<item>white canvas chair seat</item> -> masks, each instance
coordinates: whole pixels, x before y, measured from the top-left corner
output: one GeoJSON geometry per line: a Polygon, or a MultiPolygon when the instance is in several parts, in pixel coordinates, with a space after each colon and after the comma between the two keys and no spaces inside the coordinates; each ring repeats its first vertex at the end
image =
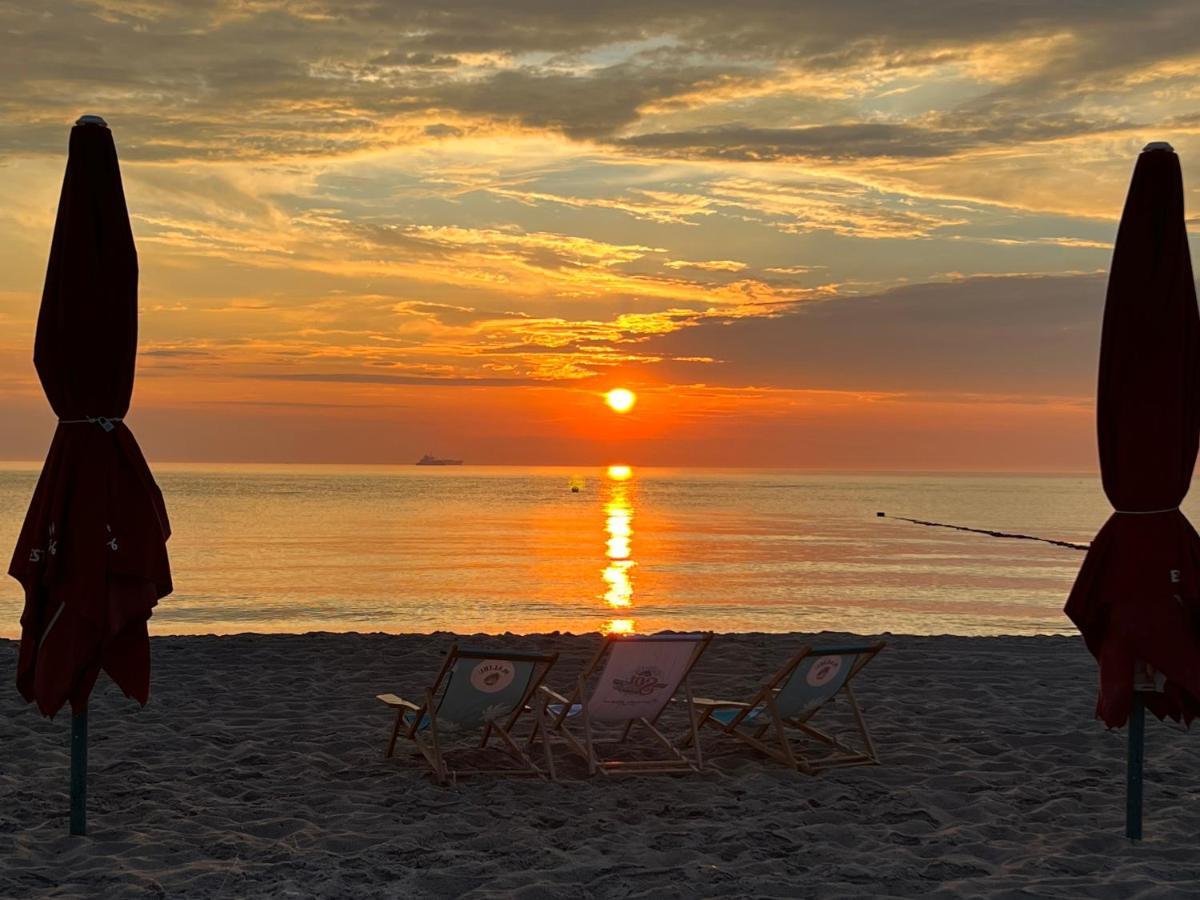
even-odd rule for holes
{"type": "MultiPolygon", "coordinates": [[[[529,744],[542,737],[547,749],[551,739],[561,739],[566,746],[586,760],[589,774],[602,773],[686,772],[700,769],[703,759],[697,742],[693,755],[686,755],[657,727],[658,717],[681,689],[690,702],[689,673],[712,639],[712,634],[609,635],[581,674],[574,690],[566,696],[544,686],[539,690],[544,701],[529,744]],[[650,737],[649,747],[659,752],[657,758],[616,758],[607,750],[613,745],[623,745],[626,750],[644,751],[646,746],[636,746],[628,739],[636,725],[642,738],[650,737]]],[[[689,701],[689,721],[696,725],[689,701]]]]}
{"type": "Polygon", "coordinates": [[[445,783],[460,775],[486,772],[524,774],[554,777],[552,758],[546,753],[546,772],[541,771],[511,733],[558,655],[459,648],[455,645],[449,649],[445,662],[420,702],[407,700],[394,694],[379,694],[376,698],[397,712],[385,756],[392,757],[399,736],[412,740],[430,765],[438,782],[445,783]],[[455,744],[463,744],[469,734],[471,742],[478,736],[477,749],[487,748],[493,736],[498,738],[509,759],[517,763],[517,768],[449,768],[447,756],[455,744]]]}
{"type": "Polygon", "coordinates": [[[709,727],[751,746],[787,765],[811,774],[833,767],[878,764],[879,758],[850,682],[884,646],[884,641],[867,644],[820,648],[804,647],[781,667],[747,702],[695,698],[692,704],[697,716],[697,729],[709,727]],[[810,720],[839,696],[844,696],[854,719],[857,743],[830,734],[812,725],[810,720]]]}

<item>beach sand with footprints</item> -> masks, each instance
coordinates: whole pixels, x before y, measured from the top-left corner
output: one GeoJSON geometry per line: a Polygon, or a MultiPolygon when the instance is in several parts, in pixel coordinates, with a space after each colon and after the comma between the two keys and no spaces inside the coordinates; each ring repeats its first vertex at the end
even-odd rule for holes
{"type": "MultiPolygon", "coordinates": [[[[587,777],[581,762],[556,749],[560,781],[478,776],[440,787],[403,742],[392,760],[383,757],[391,719],[376,693],[418,695],[429,683],[454,635],[322,634],[155,638],[152,702],[141,710],[102,678],[92,701],[88,838],[67,836],[68,717],[47,721],[12,697],[1,713],[4,751],[0,782],[0,896],[107,897],[582,897],[802,896],[1191,897],[1200,883],[1200,797],[1194,789],[1195,739],[1174,723],[1148,723],[1145,841],[1134,847],[1123,837],[1125,736],[1093,720],[1095,666],[1077,638],[883,636],[889,644],[855,682],[883,764],[807,777],[712,734],[705,737],[706,771],[686,776],[587,777]]],[[[744,698],[800,645],[844,642],[846,635],[719,634],[693,674],[693,690],[704,696],[744,698]]],[[[546,682],[564,690],[600,641],[596,634],[460,638],[472,646],[559,650],[562,658],[546,682]]],[[[0,641],[0,680],[11,684],[18,645],[0,641]]],[[[669,730],[685,728],[677,708],[665,720],[669,730]]],[[[836,725],[847,710],[831,707],[827,724],[836,725]]]]}

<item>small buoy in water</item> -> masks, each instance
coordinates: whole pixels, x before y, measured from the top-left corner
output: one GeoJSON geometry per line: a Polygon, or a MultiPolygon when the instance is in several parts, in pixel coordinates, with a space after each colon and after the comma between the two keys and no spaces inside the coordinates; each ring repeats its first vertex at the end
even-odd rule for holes
{"type": "Polygon", "coordinates": [[[574,493],[578,493],[580,492],[580,488],[576,485],[571,487],[571,492],[574,493]]]}
{"type": "Polygon", "coordinates": [[[887,516],[885,512],[878,512],[876,513],[877,517],[883,517],[887,516]]]}

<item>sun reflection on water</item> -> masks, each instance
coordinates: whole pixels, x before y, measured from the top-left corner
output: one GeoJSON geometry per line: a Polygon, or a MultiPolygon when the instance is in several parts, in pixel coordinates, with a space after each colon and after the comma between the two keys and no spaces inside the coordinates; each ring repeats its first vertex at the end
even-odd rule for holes
{"type": "Polygon", "coordinates": [[[613,619],[601,626],[601,632],[605,634],[629,634],[634,632],[634,620],[630,619],[613,619]]]}
{"type": "MultiPolygon", "coordinates": [[[[608,562],[601,575],[606,587],[603,598],[611,608],[624,610],[632,607],[633,591],[632,569],[636,564],[632,558],[633,512],[628,482],[632,475],[632,469],[628,466],[609,466],[608,498],[605,505],[606,521],[606,555],[608,562]]],[[[634,629],[634,621],[630,619],[614,619],[601,628],[606,633],[631,633],[634,629]]]]}

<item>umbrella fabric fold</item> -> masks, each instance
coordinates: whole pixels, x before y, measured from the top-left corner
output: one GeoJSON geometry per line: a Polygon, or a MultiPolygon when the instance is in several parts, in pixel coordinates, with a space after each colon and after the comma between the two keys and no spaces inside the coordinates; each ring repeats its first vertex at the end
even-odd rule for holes
{"type": "Polygon", "coordinates": [[[1190,722],[1200,711],[1200,537],[1179,509],[1189,487],[1200,441],[1200,323],[1184,219],[1182,176],[1178,157],[1168,149],[1147,149],[1138,158],[1120,224],[1109,277],[1102,332],[1097,403],[1097,432],[1103,487],[1115,510],[1091,544],[1064,610],[1082,633],[1101,670],[1097,714],[1111,728],[1125,724],[1131,709],[1135,669],[1145,663],[1166,678],[1163,692],[1143,694],[1147,707],[1158,716],[1190,722]]]}
{"type": "Polygon", "coordinates": [[[157,601],[172,590],[166,543],[170,530],[162,496],[131,431],[123,421],[132,395],[137,341],[137,261],[112,134],[103,125],[79,124],[73,128],[36,333],[34,361],[43,389],[59,421],[8,569],[25,590],[17,679],[18,689],[46,715],[54,715],[68,700],[76,712],[82,712],[101,668],[129,695],[144,704],[149,696],[149,648],[147,622],[157,601]]]}

